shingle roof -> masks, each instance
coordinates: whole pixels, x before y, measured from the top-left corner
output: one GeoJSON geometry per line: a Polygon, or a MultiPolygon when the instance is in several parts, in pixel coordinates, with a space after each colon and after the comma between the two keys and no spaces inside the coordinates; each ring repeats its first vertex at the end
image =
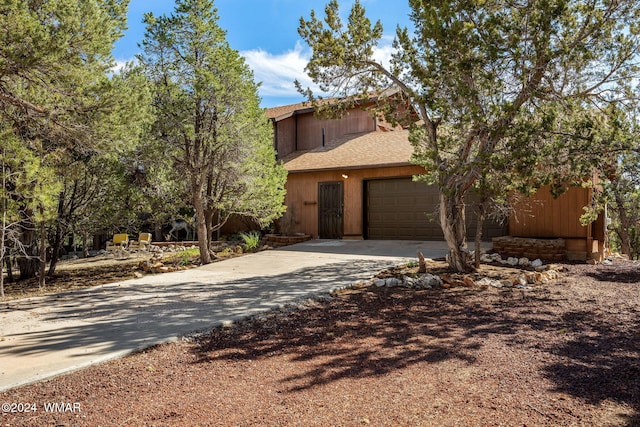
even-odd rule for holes
{"type": "Polygon", "coordinates": [[[270,108],[265,109],[265,113],[269,119],[275,119],[281,116],[284,116],[292,113],[296,111],[310,109],[312,105],[308,102],[302,102],[300,103],[292,104],[270,108]]]}
{"type": "Polygon", "coordinates": [[[319,147],[308,151],[299,151],[291,154],[283,159],[285,168],[290,172],[299,172],[342,169],[355,169],[369,167],[393,166],[408,165],[413,152],[413,148],[408,139],[409,134],[408,130],[401,130],[387,132],[377,131],[346,136],[323,147],[319,147]]]}
{"type": "MultiPolygon", "coordinates": [[[[266,116],[270,119],[280,120],[286,118],[299,111],[313,111],[312,103],[308,101],[298,103],[280,106],[265,109],[266,116]]],[[[398,92],[397,87],[391,87],[379,92],[371,92],[369,98],[363,101],[373,101],[381,97],[386,97],[391,96],[398,92]]],[[[320,99],[316,101],[322,105],[337,103],[341,99],[333,97],[320,99]]],[[[360,102],[364,100],[361,98],[360,102]]]]}
{"type": "MultiPolygon", "coordinates": [[[[298,103],[264,109],[268,119],[275,119],[276,121],[284,119],[292,115],[297,112],[311,112],[315,110],[312,103],[308,101],[298,103]]],[[[335,103],[337,100],[337,98],[326,98],[316,101],[321,105],[335,103]]]]}

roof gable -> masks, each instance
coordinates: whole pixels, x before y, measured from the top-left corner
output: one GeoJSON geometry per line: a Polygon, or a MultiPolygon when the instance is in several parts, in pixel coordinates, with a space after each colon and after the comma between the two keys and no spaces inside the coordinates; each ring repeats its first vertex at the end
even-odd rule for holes
{"type": "Polygon", "coordinates": [[[265,113],[269,119],[273,119],[277,121],[289,117],[295,113],[301,111],[305,110],[314,111],[309,102],[302,102],[300,103],[292,104],[281,106],[269,108],[265,109],[265,113]]]}

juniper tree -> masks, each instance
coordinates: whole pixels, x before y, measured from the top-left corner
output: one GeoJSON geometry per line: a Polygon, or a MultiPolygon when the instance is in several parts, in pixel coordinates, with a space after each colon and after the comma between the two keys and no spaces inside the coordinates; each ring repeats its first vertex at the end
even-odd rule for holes
{"type": "Polygon", "coordinates": [[[144,17],[147,27],[143,45],[144,53],[139,57],[155,87],[154,107],[157,117],[156,138],[166,146],[166,155],[172,158],[175,175],[182,180],[196,214],[201,263],[210,263],[209,244],[214,230],[222,226],[230,214],[237,213],[251,216],[268,223],[283,212],[285,169],[275,163],[270,124],[259,106],[258,87],[253,80],[253,74],[239,53],[228,45],[225,32],[219,27],[217,11],[210,0],[177,0],[173,15],[157,17],[150,13],[144,17]]]}
{"type": "MultiPolygon", "coordinates": [[[[440,222],[449,250],[449,264],[456,272],[470,269],[465,254],[466,243],[464,210],[465,197],[483,175],[504,173],[505,181],[513,175],[525,176],[543,165],[550,153],[548,142],[570,144],[581,140],[560,128],[563,119],[591,106],[601,107],[612,100],[627,97],[628,84],[637,72],[640,5],[634,0],[439,0],[433,1],[409,0],[413,30],[397,27],[392,60],[388,66],[375,60],[373,53],[383,34],[381,22],[372,24],[358,0],[353,6],[345,25],[340,18],[338,1],[330,0],[322,20],[313,11],[309,19],[300,18],[299,33],[313,51],[305,71],[321,89],[345,100],[342,107],[390,86],[399,88],[402,102],[410,103],[419,120],[402,123],[410,127],[410,139],[415,149],[413,161],[427,169],[424,179],[437,184],[440,194],[440,222]]],[[[392,107],[382,111],[389,120],[403,121],[392,107]]],[[[317,99],[309,89],[300,88],[312,100],[317,99]]]]}
{"type": "MultiPolygon", "coordinates": [[[[44,261],[44,224],[50,220],[56,206],[54,192],[60,189],[56,168],[70,165],[64,159],[76,160],[89,157],[98,152],[118,152],[118,143],[125,143],[130,139],[113,137],[131,126],[130,118],[135,118],[137,110],[123,111],[128,104],[120,102],[130,93],[116,91],[110,73],[114,63],[111,53],[114,42],[120,37],[125,26],[128,0],[94,0],[79,2],[71,0],[39,1],[9,0],[0,5],[0,23],[3,29],[0,35],[0,116],[3,145],[20,144],[23,149],[14,151],[24,155],[24,159],[11,159],[38,170],[27,179],[33,185],[24,187],[27,194],[14,194],[13,202],[25,204],[17,210],[22,215],[19,226],[22,232],[22,243],[30,256],[20,263],[21,277],[30,277],[36,273],[36,264],[44,261]],[[36,188],[42,195],[40,205],[33,210],[27,202],[36,188]],[[34,227],[37,223],[40,236],[40,249],[36,243],[34,227]]],[[[17,188],[17,183],[10,181],[9,186],[17,188]]]]}

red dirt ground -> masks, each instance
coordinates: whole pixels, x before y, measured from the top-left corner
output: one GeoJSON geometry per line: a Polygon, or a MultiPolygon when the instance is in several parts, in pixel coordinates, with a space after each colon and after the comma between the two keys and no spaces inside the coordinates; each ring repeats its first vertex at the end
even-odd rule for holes
{"type": "Polygon", "coordinates": [[[0,402],[35,404],[36,412],[0,414],[1,426],[246,426],[251,425],[426,426],[640,426],[640,265],[627,261],[617,261],[612,265],[568,265],[560,280],[528,290],[463,288],[420,290],[361,287],[338,292],[330,298],[310,302],[301,308],[272,312],[175,343],[158,346],[135,355],[1,394],[0,402]],[[45,402],[79,403],[80,411],[45,412],[45,402]]]}

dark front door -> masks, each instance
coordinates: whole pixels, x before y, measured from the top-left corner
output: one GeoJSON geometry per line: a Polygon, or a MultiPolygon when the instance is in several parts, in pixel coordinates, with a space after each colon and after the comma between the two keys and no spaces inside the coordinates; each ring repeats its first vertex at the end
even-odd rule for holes
{"type": "Polygon", "coordinates": [[[342,181],[319,183],[318,192],[318,218],[319,222],[318,227],[318,233],[320,238],[329,239],[337,239],[342,237],[343,231],[343,196],[342,181]]]}

